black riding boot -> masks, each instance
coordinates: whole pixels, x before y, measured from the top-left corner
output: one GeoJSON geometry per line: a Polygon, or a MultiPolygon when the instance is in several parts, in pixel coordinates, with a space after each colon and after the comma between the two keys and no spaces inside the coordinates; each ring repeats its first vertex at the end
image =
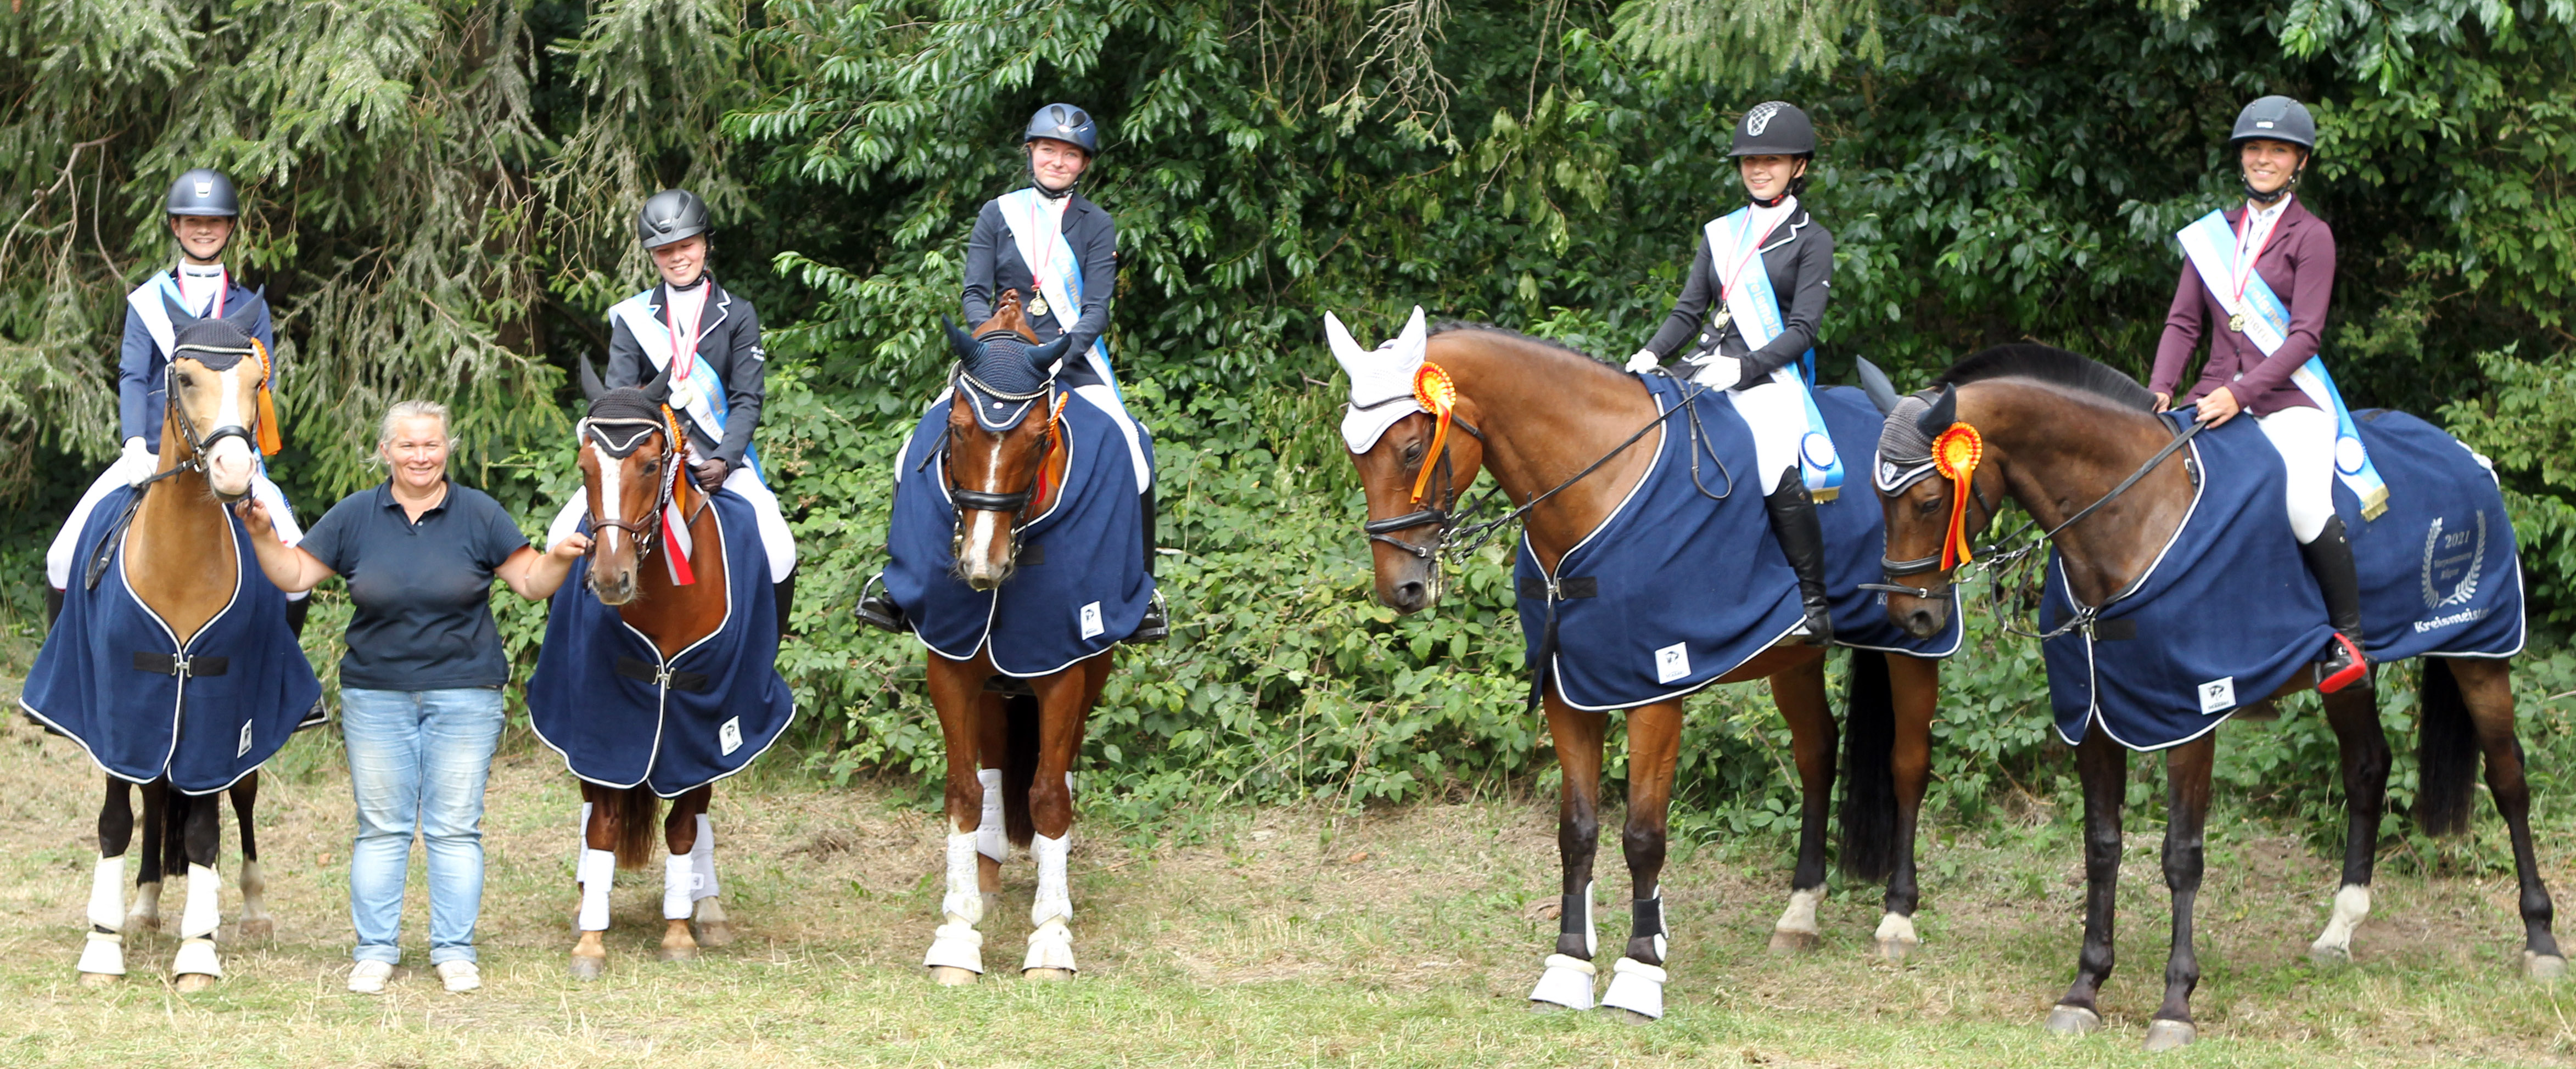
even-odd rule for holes
{"type": "Polygon", "coordinates": [[[2347,529],[2339,516],[2329,518],[2318,537],[2300,547],[2307,567],[2315,578],[2326,603],[2330,623],[2337,633],[2337,640],[2328,656],[2319,662],[2319,690],[2324,693],[2337,693],[2356,684],[2366,689],[2372,686],[2370,667],[2361,650],[2361,601],[2356,567],[2347,529]]]}
{"type": "Polygon", "coordinates": [[[778,632],[782,639],[789,634],[792,605],[794,598],[796,579],[796,573],[792,568],[787,576],[773,584],[778,632]]]}
{"type": "Polygon", "coordinates": [[[46,624],[48,632],[62,612],[65,596],[65,591],[53,588],[48,583],[44,588],[44,603],[46,624]]]}
{"type": "Polygon", "coordinates": [[[864,624],[897,634],[912,631],[912,626],[901,608],[882,587],[882,573],[863,586],[863,594],[854,608],[854,615],[864,624]],[[865,592],[870,586],[877,589],[873,595],[865,592]]]}
{"type": "Polygon", "coordinates": [[[1804,613],[1805,645],[1821,647],[1831,645],[1833,634],[1829,602],[1824,575],[1824,554],[1822,530],[1814,502],[1805,485],[1799,469],[1793,466],[1783,475],[1779,487],[1765,499],[1771,525],[1781,549],[1796,573],[1804,613]]]}
{"type": "MultiPolygon", "coordinates": [[[[1149,489],[1140,494],[1141,522],[1143,537],[1143,565],[1146,576],[1151,579],[1156,572],[1157,504],[1154,491],[1149,489]]],[[[1127,641],[1136,642],[1161,642],[1169,635],[1168,616],[1164,601],[1158,587],[1137,629],[1127,641]]]]}

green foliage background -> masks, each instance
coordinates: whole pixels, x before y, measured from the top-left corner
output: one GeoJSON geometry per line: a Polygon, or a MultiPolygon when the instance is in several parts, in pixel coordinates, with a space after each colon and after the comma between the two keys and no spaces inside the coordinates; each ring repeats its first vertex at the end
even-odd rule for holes
{"type": "MultiPolygon", "coordinates": [[[[1374,337],[1416,306],[1625,354],[1653,329],[1681,283],[1696,226],[1737,195],[1721,154],[1733,115],[1774,96],[1806,105],[1827,141],[1808,201],[1840,242],[1823,374],[1843,381],[1861,353],[1910,381],[1985,343],[2033,337],[2143,372],[2180,262],[2166,234],[2233,193],[2223,131],[2245,99],[2283,91],[2311,102],[2323,141],[2300,195],[2337,229],[2341,276],[2330,349],[2349,397],[2438,416],[2499,462],[2515,504],[2540,640],[2520,677],[2542,795],[2576,744],[2557,696],[2576,674],[2560,638],[2576,611],[2576,365],[2565,301],[2576,272],[2576,1],[2298,0],[2289,3],[1672,0],[1074,0],[620,0],[591,4],[493,0],[22,0],[0,23],[0,470],[16,627],[33,635],[36,559],[64,508],[110,451],[120,294],[171,257],[156,216],[160,190],[188,165],[226,167],[250,198],[236,265],[280,310],[290,450],[274,467],[308,514],[365,483],[373,414],[400,395],[447,399],[462,412],[459,478],[492,490],[536,531],[569,487],[567,370],[604,347],[604,308],[648,279],[625,222],[643,193],[687,183],[718,208],[717,271],[771,323],[772,382],[761,447],[803,546],[798,637],[783,653],[817,774],[924,776],[941,760],[910,641],[859,631],[844,611],[879,561],[892,454],[946,366],[935,319],[954,310],[964,242],[979,204],[1024,182],[1014,135],[1035,105],[1073,99],[1102,118],[1106,146],[1085,190],[1119,218],[1123,268],[1110,343],[1135,407],[1160,440],[1165,584],[1179,625],[1171,645],[1129,653],[1090,732],[1085,804],[1148,826],[1234,799],[1360,802],[1550,780],[1541,725],[1521,712],[1520,644],[1499,552],[1470,566],[1437,612],[1403,620],[1369,602],[1356,491],[1333,430],[1341,388],[1317,324],[1329,308],[1374,337]]],[[[2047,735],[2036,651],[1985,626],[1947,675],[1934,804],[1958,820],[2065,810],[2073,773],[2047,735]]],[[[1795,819],[1784,733],[1758,689],[1696,698],[1685,768],[1686,824],[1710,834],[1770,829],[1795,819]]],[[[2332,835],[2331,737],[2301,710],[2231,734],[2223,772],[2258,806],[2332,835]]],[[[525,664],[542,610],[509,603],[504,625],[525,664]]],[[[2410,700],[2387,689],[2391,730],[2410,729],[2410,700]]],[[[336,654],[327,603],[316,663],[336,654]]]]}

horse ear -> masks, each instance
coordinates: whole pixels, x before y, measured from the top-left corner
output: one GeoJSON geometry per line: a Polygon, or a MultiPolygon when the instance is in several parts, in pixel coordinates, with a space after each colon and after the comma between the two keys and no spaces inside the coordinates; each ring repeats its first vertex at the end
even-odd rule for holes
{"type": "Polygon", "coordinates": [[[264,309],[264,305],[246,301],[228,308],[221,317],[223,321],[237,329],[246,336],[252,335],[254,325],[264,309]]]}
{"type": "Polygon", "coordinates": [[[1927,440],[1936,438],[1957,422],[1956,386],[1944,387],[1938,397],[1917,420],[1916,425],[1927,440]]]}
{"type": "Polygon", "coordinates": [[[640,388],[649,400],[659,403],[667,401],[670,393],[670,381],[677,360],[667,364],[650,380],[642,384],[640,388]]]}
{"type": "Polygon", "coordinates": [[[1045,344],[1028,348],[1026,354],[1037,374],[1045,379],[1052,380],[1059,370],[1070,348],[1071,339],[1069,334],[1060,334],[1056,339],[1045,344]]]}
{"type": "Polygon", "coordinates": [[[577,357],[579,381],[585,401],[595,401],[608,391],[587,355],[577,357]]]}
{"type": "Polygon", "coordinates": [[[1893,410],[1900,398],[1891,381],[1882,369],[1863,357],[1856,357],[1857,373],[1866,394],[1873,405],[1884,416],[1893,410]]]}
{"type": "Polygon", "coordinates": [[[162,296],[166,316],[174,332],[199,321],[199,317],[195,316],[176,300],[165,293],[162,296]]]}
{"type": "Polygon", "coordinates": [[[940,321],[947,335],[952,350],[959,360],[970,364],[982,354],[984,346],[968,335],[953,322],[943,315],[940,321]]]}

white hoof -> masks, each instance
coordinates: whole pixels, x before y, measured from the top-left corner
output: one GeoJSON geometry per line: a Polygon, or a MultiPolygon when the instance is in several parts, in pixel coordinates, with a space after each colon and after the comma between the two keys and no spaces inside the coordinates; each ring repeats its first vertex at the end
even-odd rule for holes
{"type": "Polygon", "coordinates": [[[173,960],[172,972],[183,979],[192,976],[219,978],[222,974],[219,958],[212,938],[199,937],[184,940],[173,960]]]}
{"type": "Polygon", "coordinates": [[[969,924],[952,917],[949,922],[941,925],[935,930],[934,941],[925,956],[924,965],[934,970],[955,969],[974,974],[982,974],[981,950],[983,935],[969,924]]]}
{"type": "Polygon", "coordinates": [[[2157,1019],[2152,1022],[2144,1040],[2144,1049],[2150,1052],[2162,1052],[2176,1049],[2196,1042],[2197,1036],[2196,1028],[2191,1023],[2164,1019],[2157,1019]]]}
{"type": "Polygon", "coordinates": [[[931,966],[928,970],[934,982],[940,986],[966,986],[971,985],[980,979],[980,972],[949,966],[931,966]]]}
{"type": "Polygon", "coordinates": [[[2099,1030],[2102,1024],[2101,1018],[2095,1011],[2077,1006],[2060,1005],[2053,1007],[2045,1023],[2046,1031],[2053,1035],[2069,1037],[2080,1037],[2089,1035],[2099,1030]]]}
{"type": "Polygon", "coordinates": [[[91,932],[78,962],[77,971],[82,974],[85,983],[105,981],[90,981],[89,977],[113,978],[126,974],[120,934],[91,932]]]}
{"type": "Polygon", "coordinates": [[[1921,942],[1910,917],[1890,912],[1884,915],[1875,933],[1875,954],[1882,960],[1892,964],[1901,964],[1919,948],[1921,942]]]}
{"type": "Polygon", "coordinates": [[[1528,997],[1532,1002],[1578,1010],[1590,1010],[1595,1004],[1592,985],[1598,969],[1591,962],[1553,953],[1546,960],[1543,975],[1528,997]]]}
{"type": "Polygon", "coordinates": [[[2346,885],[2337,892],[2328,925],[2310,947],[2310,958],[2317,964],[2330,966],[2346,964],[2351,961],[2351,938],[2359,923],[2366,918],[2371,908],[2371,896],[2368,887],[2361,885],[2346,885]]]}
{"type": "Polygon", "coordinates": [[[1603,1007],[1619,1009],[1647,1019],[1660,1019],[1664,1014],[1663,989],[1667,979],[1667,972],[1664,968],[1623,957],[1614,964],[1613,977],[1600,1002],[1603,1007]]]}
{"type": "Polygon", "coordinates": [[[2542,955],[2524,951],[2524,968],[2526,977],[2534,981],[2553,982],[2561,979],[2566,975],[2568,967],[2566,958],[2556,955],[2542,955]]]}
{"type": "Polygon", "coordinates": [[[1071,944],[1070,933],[1062,918],[1048,920],[1028,937],[1028,948],[1023,967],[1024,974],[1033,974],[1042,970],[1058,970],[1069,974],[1077,970],[1071,944]]]}
{"type": "Polygon", "coordinates": [[[1817,910],[1825,895],[1825,888],[1793,890],[1788,907],[1776,923],[1769,947],[1774,953],[1795,953],[1811,951],[1820,946],[1820,928],[1817,921],[1817,910]]]}

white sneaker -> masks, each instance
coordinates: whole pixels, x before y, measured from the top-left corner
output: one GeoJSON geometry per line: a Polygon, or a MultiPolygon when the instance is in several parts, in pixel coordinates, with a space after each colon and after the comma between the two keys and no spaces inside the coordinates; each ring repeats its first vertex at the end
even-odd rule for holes
{"type": "Polygon", "coordinates": [[[462,993],[477,990],[482,986],[475,961],[459,959],[441,963],[434,968],[442,979],[448,993],[462,993]]]}
{"type": "Polygon", "coordinates": [[[347,986],[351,992],[374,995],[383,993],[394,968],[393,964],[379,961],[365,961],[357,963],[350,974],[347,986]]]}

